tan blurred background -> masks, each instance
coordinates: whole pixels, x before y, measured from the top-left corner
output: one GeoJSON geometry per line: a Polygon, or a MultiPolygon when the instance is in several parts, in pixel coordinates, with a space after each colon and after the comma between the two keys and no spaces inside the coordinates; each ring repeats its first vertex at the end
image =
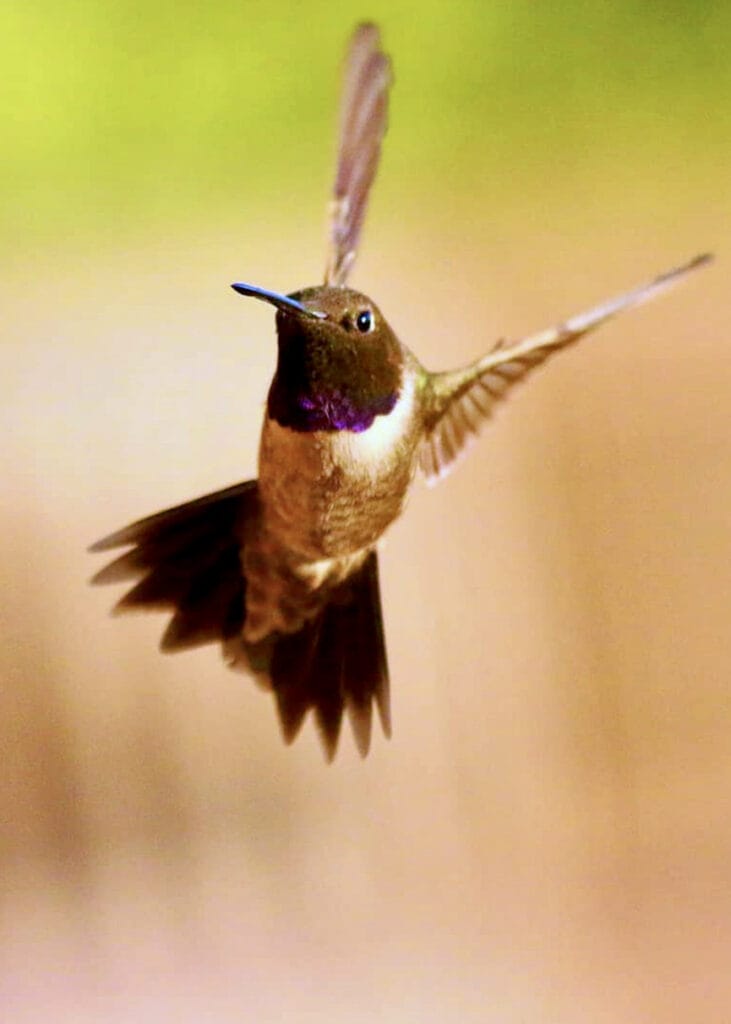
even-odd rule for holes
{"type": "Polygon", "coordinates": [[[111,2],[11,3],[1,13],[3,159],[0,163],[0,420],[2,621],[0,715],[0,1014],[5,1021],[140,1022],[704,1022],[731,1020],[731,448],[729,318],[730,7],[706,2],[528,4],[354,4],[111,2]],[[433,492],[420,485],[382,553],[382,585],[393,690],[394,737],[361,763],[346,732],[335,765],[324,765],[311,723],[291,750],[281,744],[270,698],[225,668],[213,647],[167,659],[156,651],[162,617],[110,619],[115,592],[85,586],[98,562],[84,552],[89,542],[132,519],[254,474],[260,416],[275,355],[272,312],[227,290],[237,277],[286,291],[320,279],[341,51],[353,23],[365,14],[380,20],[397,70],[390,130],[354,283],[373,295],[403,339],[434,369],[469,360],[499,336],[531,332],[711,247],[719,262],[658,303],[627,315],[555,362],[512,401],[452,477],[433,492]]]}

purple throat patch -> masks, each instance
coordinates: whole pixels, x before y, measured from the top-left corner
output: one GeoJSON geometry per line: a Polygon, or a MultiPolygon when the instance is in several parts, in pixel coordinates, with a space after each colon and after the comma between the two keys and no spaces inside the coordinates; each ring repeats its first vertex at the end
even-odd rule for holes
{"type": "Polygon", "coordinates": [[[392,393],[370,402],[367,406],[357,405],[347,396],[338,393],[318,399],[303,395],[298,397],[297,404],[304,416],[305,429],[316,430],[347,430],[358,433],[368,430],[377,415],[386,415],[394,408],[399,393],[392,393]]]}

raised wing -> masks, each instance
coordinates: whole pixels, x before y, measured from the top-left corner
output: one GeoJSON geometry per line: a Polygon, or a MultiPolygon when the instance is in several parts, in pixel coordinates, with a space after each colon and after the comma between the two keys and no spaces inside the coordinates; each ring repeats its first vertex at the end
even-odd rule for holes
{"type": "Polygon", "coordinates": [[[435,481],[445,475],[468,443],[478,432],[482,423],[490,417],[497,402],[506,397],[514,385],[526,378],[529,373],[555,353],[567,347],[620,312],[650,300],[665,291],[690,272],[710,262],[712,255],[704,254],[631,291],[609,300],[562,323],[517,342],[499,341],[490,352],[464,369],[431,375],[427,432],[419,453],[420,466],[429,481],[435,481]]]}
{"type": "Polygon", "coordinates": [[[391,66],[389,58],[380,50],[380,32],[374,24],[361,24],[355,29],[346,59],[340,128],[340,140],[334,194],[330,209],[330,250],[325,279],[327,285],[344,286],[354,261],[370,189],[376,173],[382,140],[387,124],[388,90],[391,83],[391,66]]]}

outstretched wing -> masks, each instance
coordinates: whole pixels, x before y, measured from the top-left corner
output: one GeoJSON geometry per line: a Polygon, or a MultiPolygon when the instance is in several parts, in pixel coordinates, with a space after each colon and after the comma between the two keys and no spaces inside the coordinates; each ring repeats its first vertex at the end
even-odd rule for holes
{"type": "Polygon", "coordinates": [[[427,431],[419,453],[420,467],[430,481],[434,481],[445,475],[468,443],[478,432],[482,422],[490,417],[497,402],[507,396],[513,386],[526,378],[529,373],[555,353],[565,348],[619,313],[659,295],[691,271],[707,264],[712,258],[710,254],[704,254],[640,287],[607,301],[560,324],[514,343],[499,341],[489,353],[464,369],[431,375],[427,431]]]}
{"type": "Polygon", "coordinates": [[[325,279],[325,284],[343,286],[354,262],[370,188],[374,179],[379,159],[381,143],[387,124],[388,90],[391,83],[391,66],[389,58],[380,50],[380,32],[374,24],[361,24],[355,30],[346,59],[340,129],[340,140],[334,194],[330,210],[330,250],[325,279]]]}

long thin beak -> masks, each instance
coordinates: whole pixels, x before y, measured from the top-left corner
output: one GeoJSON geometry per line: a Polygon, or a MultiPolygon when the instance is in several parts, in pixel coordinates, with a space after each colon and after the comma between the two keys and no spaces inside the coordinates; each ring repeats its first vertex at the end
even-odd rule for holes
{"type": "Polygon", "coordinates": [[[234,290],[243,295],[261,299],[285,311],[292,311],[316,319],[326,319],[327,313],[309,309],[297,300],[288,296],[253,285],[238,282],[231,285],[234,290]]]}

